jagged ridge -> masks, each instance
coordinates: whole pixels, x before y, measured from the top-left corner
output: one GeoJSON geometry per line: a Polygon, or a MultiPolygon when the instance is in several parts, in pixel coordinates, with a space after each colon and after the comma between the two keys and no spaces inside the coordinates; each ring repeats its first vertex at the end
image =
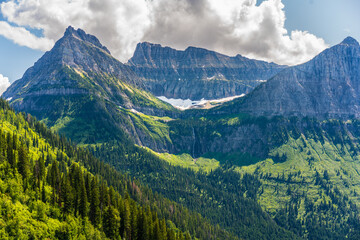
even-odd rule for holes
{"type": "Polygon", "coordinates": [[[141,120],[136,120],[137,127],[126,111],[132,109],[153,115],[172,115],[176,110],[168,104],[161,101],[142,89],[142,82],[131,69],[111,56],[109,51],[100,42],[95,36],[87,34],[82,30],[69,27],[62,38],[56,42],[55,46],[41,57],[32,67],[27,70],[22,78],[13,83],[3,95],[6,98],[10,98],[13,106],[19,111],[25,111],[45,121],[50,126],[72,137],[75,142],[82,142],[105,141],[116,138],[130,138],[140,145],[148,145],[160,150],[165,145],[163,138],[158,138],[159,144],[153,138],[159,133],[153,133],[146,128],[144,124],[140,126],[141,120]]]}
{"type": "Polygon", "coordinates": [[[281,72],[265,83],[256,88],[253,92],[243,99],[234,101],[226,106],[220,107],[212,111],[219,113],[241,112],[259,116],[272,116],[276,115],[293,116],[307,116],[323,118],[348,118],[360,116],[360,48],[359,44],[355,39],[348,37],[342,43],[325,50],[313,59],[308,62],[301,65],[289,68],[281,72]]]}
{"type": "Polygon", "coordinates": [[[270,63],[249,59],[238,55],[234,57],[230,57],[216,52],[194,47],[189,47],[183,51],[176,50],[169,47],[162,47],[161,45],[144,42],[137,45],[134,55],[127,64],[140,76],[144,78],[147,89],[157,96],[163,95],[167,97],[198,100],[202,98],[209,99],[213,99],[227,97],[247,93],[262,82],[258,80],[267,80],[286,67],[270,63]]]}

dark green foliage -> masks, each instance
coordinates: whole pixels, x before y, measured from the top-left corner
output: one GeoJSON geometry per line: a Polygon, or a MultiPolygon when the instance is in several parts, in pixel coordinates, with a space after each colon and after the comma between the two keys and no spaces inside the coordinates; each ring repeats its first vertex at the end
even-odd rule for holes
{"type": "Polygon", "coordinates": [[[120,221],[119,212],[111,205],[106,208],[103,219],[103,228],[106,235],[108,237],[112,239],[114,239],[119,235],[120,225],[120,221]]]}
{"type": "Polygon", "coordinates": [[[91,183],[90,194],[90,219],[93,225],[98,226],[100,223],[100,213],[100,208],[99,189],[98,184],[96,180],[96,178],[93,178],[91,183]]]}
{"type": "MultiPolygon", "coordinates": [[[[262,211],[261,207],[256,202],[256,197],[260,182],[255,178],[248,174],[242,176],[230,169],[225,169],[219,168],[209,174],[199,173],[179,167],[174,167],[163,161],[146,150],[133,146],[125,146],[118,142],[113,142],[108,144],[104,144],[93,152],[100,157],[98,158],[106,159],[119,170],[126,171],[143,182],[149,184],[153,190],[163,195],[172,200],[183,204],[192,210],[200,213],[214,224],[218,224],[222,227],[230,231],[235,233],[241,237],[253,239],[262,238],[271,238],[275,236],[286,239],[290,236],[294,237],[292,234],[278,227],[268,215],[262,211]],[[247,226],[249,222],[253,222],[251,229],[247,226]]],[[[189,220],[186,224],[184,228],[192,232],[196,225],[189,220]]],[[[139,198],[138,190],[136,186],[131,186],[135,196],[139,198]]],[[[184,221],[175,220],[170,213],[169,218],[177,224],[184,221]]],[[[205,231],[202,234],[206,235],[210,233],[205,231]]],[[[110,173],[109,178],[113,177],[110,173]]]]}
{"type": "MultiPolygon", "coordinates": [[[[0,129],[0,180],[1,185],[0,192],[0,221],[2,228],[0,234],[1,239],[13,238],[18,239],[74,239],[79,238],[102,239],[106,237],[117,240],[119,236],[125,239],[143,239],[141,233],[149,239],[154,239],[148,233],[153,231],[156,224],[160,226],[163,234],[158,239],[165,235],[170,230],[169,226],[165,225],[153,210],[148,207],[144,208],[129,197],[126,187],[116,188],[122,191],[119,193],[109,186],[101,175],[95,176],[88,171],[82,164],[90,166],[90,162],[104,166],[100,161],[93,157],[86,151],[73,146],[63,138],[54,134],[30,116],[26,120],[22,114],[16,114],[4,105],[4,101],[0,99],[0,105],[5,107],[0,110],[1,122],[12,126],[0,129]],[[15,142],[10,140],[17,139],[12,135],[6,134],[16,130],[19,134],[19,138],[15,142]],[[18,164],[13,166],[9,163],[14,155],[18,157],[18,164]],[[31,144],[30,136],[35,136],[41,141],[35,144],[31,144]],[[124,231],[121,233],[121,219],[126,219],[124,231]],[[40,130],[38,136],[32,129],[36,129],[35,124],[40,130]],[[44,155],[50,162],[45,167],[44,155]],[[28,184],[21,187],[21,178],[28,184]],[[43,139],[40,135],[47,135],[48,140],[43,139]],[[32,158],[33,154],[40,156],[35,159],[32,158]],[[90,218],[94,225],[89,224],[88,218],[90,218]],[[29,208],[32,212],[24,213],[29,208]],[[90,211],[87,210],[87,205],[90,205],[90,211]],[[138,219],[148,219],[143,222],[138,219]],[[88,189],[85,181],[89,182],[88,189]],[[56,155],[56,160],[51,155],[56,155]],[[22,210],[18,210],[20,204],[22,210]],[[50,203],[47,199],[51,199],[50,203]]],[[[115,173],[114,186],[127,186],[129,180],[124,176],[118,175],[117,181],[115,173]]],[[[176,230],[176,240],[184,237],[182,231],[176,230]]]]}
{"type": "MultiPolygon", "coordinates": [[[[18,157],[18,161],[17,168],[18,166],[18,171],[23,177],[24,181],[26,181],[29,176],[29,161],[28,150],[24,144],[21,144],[20,148],[19,146],[18,157]]],[[[14,146],[16,146],[15,144],[14,146]]]]}
{"type": "MultiPolygon", "coordinates": [[[[87,195],[87,190],[85,186],[85,183],[83,178],[81,178],[80,185],[80,189],[79,196],[80,196],[79,211],[80,216],[84,218],[85,216],[86,218],[88,210],[87,208],[87,204],[88,200],[87,195]]],[[[91,194],[90,192],[89,195],[91,194]]]]}

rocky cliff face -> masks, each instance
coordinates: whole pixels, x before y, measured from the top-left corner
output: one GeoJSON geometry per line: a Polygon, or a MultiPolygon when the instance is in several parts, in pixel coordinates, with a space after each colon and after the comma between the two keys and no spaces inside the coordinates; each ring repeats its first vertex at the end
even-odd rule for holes
{"type": "Polygon", "coordinates": [[[215,99],[238,95],[249,92],[257,85],[273,76],[286,67],[261,61],[253,60],[238,55],[234,57],[226,56],[215,52],[200,48],[190,47],[184,51],[180,51],[167,47],[162,47],[161,45],[144,42],[137,45],[134,55],[127,64],[141,77],[145,79],[144,83],[147,89],[157,96],[165,96],[169,98],[177,98],[199,100],[203,98],[208,99],[215,99]]]}
{"type": "Polygon", "coordinates": [[[341,43],[324,51],[310,61],[304,64],[286,69],[255,89],[253,92],[243,99],[234,101],[225,106],[213,111],[220,113],[239,112],[248,113],[259,116],[272,116],[276,115],[291,116],[308,116],[326,118],[338,117],[343,118],[360,117],[360,48],[359,44],[355,39],[348,37],[341,43]]]}
{"type": "Polygon", "coordinates": [[[140,83],[132,70],[111,56],[109,51],[101,44],[97,38],[91,35],[87,34],[81,29],[76,30],[72,27],[68,27],[63,37],[55,45],[51,51],[47,52],[37,61],[33,67],[29,68],[21,79],[13,83],[3,95],[6,98],[12,97],[12,101],[21,98],[29,97],[35,94],[56,95],[82,94],[88,92],[95,92],[102,93],[106,98],[110,98],[120,104],[126,102],[127,98],[121,89],[114,88],[114,83],[119,80],[125,83],[136,85],[140,83]],[[104,77],[109,80],[103,81],[104,77]]]}
{"type": "Polygon", "coordinates": [[[46,122],[50,126],[72,138],[75,142],[90,143],[128,138],[134,140],[137,144],[152,147],[159,150],[164,148],[167,143],[161,139],[157,142],[153,139],[157,136],[155,132],[149,137],[149,131],[143,123],[140,129],[141,119],[134,123],[126,112],[132,109],[149,114],[161,116],[170,115],[177,110],[143,90],[141,81],[131,69],[111,56],[107,48],[101,44],[95,36],[87,34],[82,30],[69,27],[62,38],[56,42],[55,46],[41,57],[34,65],[26,71],[22,78],[13,83],[2,96],[11,100],[11,104],[16,110],[27,112],[46,122]]]}

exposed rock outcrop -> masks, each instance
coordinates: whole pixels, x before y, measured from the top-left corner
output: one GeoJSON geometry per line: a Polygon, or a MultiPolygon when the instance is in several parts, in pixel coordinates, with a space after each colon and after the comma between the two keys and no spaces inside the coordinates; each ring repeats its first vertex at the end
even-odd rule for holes
{"type": "Polygon", "coordinates": [[[360,48],[359,44],[355,39],[348,37],[343,42],[324,51],[307,63],[286,69],[255,89],[252,93],[240,100],[236,100],[226,105],[212,111],[219,113],[233,113],[237,112],[248,113],[258,116],[273,116],[277,115],[288,116],[307,116],[325,118],[343,118],[360,117],[360,48]]]}
{"type": "Polygon", "coordinates": [[[160,96],[165,96],[169,98],[177,98],[199,100],[203,98],[208,99],[215,99],[238,95],[249,92],[256,86],[262,82],[270,78],[286,67],[270,63],[249,59],[239,55],[231,57],[212,51],[200,48],[190,47],[184,51],[180,51],[167,47],[163,47],[158,44],[153,44],[144,42],[137,45],[134,55],[127,64],[136,72],[138,76],[143,77],[146,88],[155,95],[160,96]]]}
{"type": "Polygon", "coordinates": [[[135,109],[146,114],[151,114],[161,116],[175,114],[177,110],[143,90],[141,81],[131,69],[110,55],[109,50],[94,36],[87,34],[81,29],[76,30],[68,26],[63,37],[57,41],[53,48],[42,56],[34,65],[26,71],[22,78],[14,82],[2,96],[11,100],[12,106],[18,111],[25,111],[44,121],[50,126],[72,138],[76,142],[91,143],[114,140],[125,140],[130,139],[140,145],[145,145],[157,150],[164,149],[167,143],[165,139],[155,138],[157,133],[151,133],[142,122],[140,118],[135,121],[131,120],[127,112],[131,109],[135,109]]]}

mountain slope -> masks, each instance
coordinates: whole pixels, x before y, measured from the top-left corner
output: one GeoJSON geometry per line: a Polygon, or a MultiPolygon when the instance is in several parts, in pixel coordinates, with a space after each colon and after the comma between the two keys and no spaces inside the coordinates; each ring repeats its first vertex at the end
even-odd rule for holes
{"type": "Polygon", "coordinates": [[[151,197],[142,186],[135,184],[135,179],[129,180],[98,160],[82,149],[73,146],[66,140],[53,133],[30,115],[16,114],[3,99],[0,99],[0,222],[0,239],[116,239],[120,238],[125,239],[191,239],[189,232],[181,232],[174,223],[176,219],[167,216],[157,217],[160,212],[166,213],[170,210],[155,205],[173,204],[176,208],[171,212],[189,221],[196,220],[202,228],[191,228],[191,232],[201,238],[220,238],[233,239],[229,234],[208,224],[206,220],[185,209],[163,198],[151,198],[151,204],[133,200],[128,186],[136,187],[138,191],[142,190],[147,197],[151,197]],[[95,166],[113,172],[112,180],[108,181],[100,171],[95,166]],[[203,228],[214,234],[202,235],[203,228]]]}
{"type": "Polygon", "coordinates": [[[203,98],[208,99],[215,99],[238,95],[249,92],[257,85],[273,76],[286,67],[270,63],[245,58],[239,55],[232,57],[226,56],[215,52],[200,48],[190,47],[183,51],[179,51],[168,47],[163,47],[158,44],[153,44],[145,42],[138,44],[134,54],[127,64],[136,72],[138,76],[143,77],[146,88],[156,96],[165,96],[169,98],[176,98],[198,100],[203,98]]]}
{"type": "MultiPolygon", "coordinates": [[[[88,151],[74,146],[65,139],[60,137],[47,128],[30,115],[16,114],[2,98],[0,104],[0,160],[0,201],[2,207],[0,211],[2,226],[6,226],[0,234],[3,238],[10,237],[16,238],[30,236],[37,238],[48,237],[61,240],[65,236],[72,238],[82,236],[93,239],[104,239],[105,235],[112,239],[119,233],[124,239],[144,239],[148,233],[151,239],[176,239],[183,235],[176,227],[189,232],[199,239],[238,239],[231,234],[213,225],[199,214],[165,198],[139,183],[136,179],[120,173],[110,166],[93,157],[88,151]],[[105,211],[101,213],[100,224],[93,223],[94,219],[92,214],[93,204],[93,194],[92,185],[98,181],[99,199],[99,205],[105,211]],[[27,177],[21,177],[20,157],[11,158],[8,149],[12,149],[14,156],[19,156],[19,143],[28,154],[27,177]],[[89,216],[90,221],[86,218],[84,222],[81,216],[81,199],[88,199],[86,212],[89,216]],[[111,231],[106,227],[110,220],[110,226],[115,227],[120,222],[120,227],[111,231]],[[167,237],[161,238],[156,231],[167,232],[167,237]],[[45,171],[38,164],[43,161],[45,165],[45,171]],[[80,188],[84,183],[86,191],[91,192],[84,192],[80,188]],[[139,237],[129,236],[130,232],[139,237]],[[108,216],[113,217],[107,221],[108,216]]],[[[213,188],[215,199],[233,195],[221,193],[226,186],[240,190],[236,199],[232,198],[234,206],[243,209],[240,215],[232,215],[238,220],[231,223],[241,229],[240,235],[249,239],[271,239],[275,236],[279,239],[297,239],[295,235],[277,226],[260,208],[254,200],[242,197],[243,191],[254,188],[250,185],[244,186],[238,174],[228,172],[228,178],[219,171],[209,177],[215,183],[222,181],[223,190],[213,188]]],[[[163,172],[164,177],[176,173],[184,183],[185,189],[192,188],[195,173],[178,169],[171,172],[171,167],[161,168],[162,163],[157,162],[156,158],[142,159],[141,149],[136,153],[127,153],[132,160],[147,165],[155,164],[163,172]]],[[[204,180],[205,175],[199,174],[196,188],[189,196],[194,194],[198,195],[198,188],[204,194],[213,194],[202,187],[200,179],[204,180]]],[[[224,204],[205,197],[201,197],[215,205],[215,210],[221,211],[218,204],[224,204]]],[[[166,192],[167,187],[174,194],[178,194],[179,186],[172,184],[178,190],[174,191],[169,186],[158,189],[166,192]]],[[[208,217],[224,219],[221,215],[214,216],[211,209],[207,208],[210,213],[208,217]]],[[[185,239],[190,239],[186,232],[185,239]]],[[[171,178],[176,182],[174,174],[171,178]]],[[[246,179],[252,179],[249,174],[246,179]]],[[[180,192],[180,198],[185,196],[180,192]]],[[[135,168],[140,165],[132,164],[135,168]]],[[[224,225],[224,221],[219,224],[224,225]]]]}
{"type": "Polygon", "coordinates": [[[136,122],[126,112],[132,109],[149,114],[160,115],[176,115],[177,111],[172,106],[161,101],[141,88],[141,81],[130,68],[112,57],[107,49],[93,36],[87,34],[80,29],[76,30],[69,26],[62,38],[58,40],[52,50],[45,53],[34,65],[26,71],[23,77],[12,84],[3,95],[6,99],[11,99],[11,104],[19,111],[25,111],[46,122],[50,126],[72,138],[75,142],[84,143],[104,142],[113,139],[121,139],[128,138],[140,145],[147,145],[159,150],[168,144],[165,138],[157,137],[158,132],[154,128],[155,121],[147,124],[143,123],[141,119],[136,122]]]}
{"type": "MultiPolygon", "coordinates": [[[[180,153],[188,152],[195,158],[214,158],[219,161],[222,168],[229,168],[242,174],[252,173],[260,179],[259,188],[256,192],[257,200],[266,212],[270,214],[279,225],[306,239],[357,239],[359,235],[360,198],[358,192],[360,188],[360,168],[359,159],[360,145],[359,120],[319,120],[308,118],[293,118],[278,117],[270,118],[239,115],[218,117],[210,116],[197,119],[177,120],[170,123],[170,128],[172,140],[175,147],[180,153]]],[[[256,185],[255,180],[250,183],[256,185]]]]}
{"type": "Polygon", "coordinates": [[[265,83],[261,85],[246,97],[240,100],[236,100],[224,107],[220,107],[213,111],[221,113],[241,112],[259,116],[273,116],[277,115],[294,116],[333,117],[348,118],[360,116],[360,45],[355,39],[348,37],[341,43],[324,51],[310,61],[301,65],[289,68],[281,72],[265,83]]]}
{"type": "MultiPolygon", "coordinates": [[[[146,115],[143,113],[176,114],[174,109],[158,100],[154,101],[152,95],[142,90],[125,77],[123,81],[113,74],[106,72],[118,66],[119,72],[123,67],[126,72],[127,67],[113,60],[104,48],[94,44],[94,38],[83,34],[81,30],[75,31],[69,27],[63,38],[59,40],[53,49],[47,53],[19,80],[3,96],[12,97],[11,104],[17,110],[33,113],[53,129],[71,138],[74,142],[86,145],[105,161],[114,165],[118,170],[131,176],[138,176],[143,184],[148,184],[154,188],[154,195],[142,198],[150,189],[140,189],[141,193],[135,196],[141,201],[147,203],[151,196],[158,197],[159,193],[178,203],[159,202],[161,216],[168,216],[185,226],[195,225],[190,229],[191,234],[200,227],[193,218],[188,222],[170,211],[183,205],[209,219],[212,224],[219,224],[223,228],[238,236],[250,239],[270,239],[276,236],[285,239],[297,237],[279,226],[260,208],[255,199],[244,196],[247,189],[257,189],[257,186],[244,185],[241,176],[231,171],[235,181],[231,182],[228,177],[229,172],[221,169],[209,177],[203,173],[195,173],[189,170],[173,167],[134,144],[143,145],[159,151],[172,148],[168,123],[172,118],[146,115]],[[219,183],[226,180],[226,185],[219,183]],[[162,208],[165,203],[166,209],[162,208]]],[[[109,183],[118,176],[115,172],[97,162],[90,164],[89,169],[105,174],[109,183]]],[[[219,228],[215,229],[207,228],[195,235],[211,235],[213,231],[227,233],[219,228]]],[[[134,193],[138,192],[137,184],[128,184],[134,193]]]]}
{"type": "MultiPolygon", "coordinates": [[[[141,90],[142,83],[133,71],[127,66],[123,64],[111,56],[109,51],[102,45],[95,36],[87,34],[81,29],[76,30],[68,26],[63,37],[57,41],[54,47],[37,61],[33,67],[29,68],[21,79],[15,82],[9,88],[3,95],[6,98],[12,98],[12,102],[19,99],[17,105],[19,109],[25,104],[23,99],[28,99],[32,97],[47,95],[52,96],[86,95],[96,95],[126,108],[135,108],[145,111],[149,108],[172,110],[171,107],[158,100],[149,94],[141,90]]],[[[40,112],[42,109],[33,109],[40,112]]]]}

